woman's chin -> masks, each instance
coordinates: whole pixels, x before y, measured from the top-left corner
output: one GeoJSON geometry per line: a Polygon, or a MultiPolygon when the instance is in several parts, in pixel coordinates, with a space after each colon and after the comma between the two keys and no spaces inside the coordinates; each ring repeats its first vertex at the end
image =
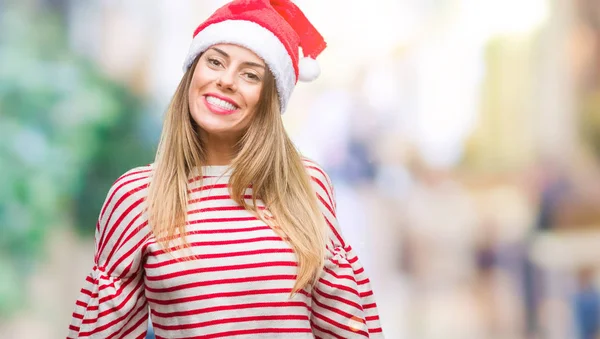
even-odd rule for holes
{"type": "Polygon", "coordinates": [[[221,138],[230,138],[235,135],[239,134],[236,127],[236,124],[229,121],[219,121],[216,119],[204,118],[206,119],[202,119],[196,120],[196,122],[202,131],[210,136],[213,136],[221,138]]]}

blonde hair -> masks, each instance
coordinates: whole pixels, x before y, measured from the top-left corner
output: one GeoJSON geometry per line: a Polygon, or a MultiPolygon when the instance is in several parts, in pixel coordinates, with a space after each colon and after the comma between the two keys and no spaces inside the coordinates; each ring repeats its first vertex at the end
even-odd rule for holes
{"type": "MultiPolygon", "coordinates": [[[[280,113],[274,77],[270,72],[266,72],[259,101],[249,126],[236,147],[236,154],[232,162],[232,171],[229,183],[229,189],[232,199],[269,225],[291,245],[298,260],[297,275],[292,294],[316,282],[323,266],[325,250],[325,222],[319,208],[315,193],[301,157],[285,131],[280,113]],[[270,214],[266,216],[257,206],[257,199],[262,199],[270,214]],[[244,199],[244,192],[252,185],[252,198],[250,203],[244,199]]],[[[149,223],[158,242],[168,252],[171,240],[179,238],[181,244],[176,248],[190,248],[184,236],[187,220],[188,180],[191,171],[204,164],[203,144],[199,132],[199,127],[189,114],[188,93],[193,74],[198,61],[199,56],[182,78],[169,106],[166,115],[154,165],[154,169],[147,199],[149,223]]]]}

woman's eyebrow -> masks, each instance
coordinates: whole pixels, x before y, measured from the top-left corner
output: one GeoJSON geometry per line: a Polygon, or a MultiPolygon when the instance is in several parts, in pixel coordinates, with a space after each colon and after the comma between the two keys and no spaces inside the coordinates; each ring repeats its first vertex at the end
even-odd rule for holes
{"type": "MultiPolygon", "coordinates": [[[[247,61],[242,63],[243,65],[247,65],[252,66],[259,67],[264,69],[265,67],[264,65],[253,62],[247,61]]],[[[231,57],[227,54],[227,53],[220,49],[215,47],[213,47],[209,48],[217,52],[227,58],[231,57]]]]}

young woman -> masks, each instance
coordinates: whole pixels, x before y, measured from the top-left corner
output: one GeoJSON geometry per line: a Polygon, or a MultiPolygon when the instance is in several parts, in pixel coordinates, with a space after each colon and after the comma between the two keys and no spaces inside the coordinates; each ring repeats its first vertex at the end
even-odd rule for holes
{"type": "Polygon", "coordinates": [[[93,268],[77,301],[68,338],[144,338],[150,316],[157,338],[383,338],[375,302],[368,278],[349,244],[342,238],[336,218],[335,204],[331,182],[321,167],[300,155],[285,132],[281,117],[297,79],[310,80],[319,75],[314,58],[326,47],[323,39],[298,8],[289,1],[232,1],[218,10],[196,29],[185,65],[185,73],[168,109],[157,155],[154,164],[129,170],[114,183],[101,210],[96,231],[96,251],[93,268]],[[300,46],[306,59],[298,60],[300,46]]]}

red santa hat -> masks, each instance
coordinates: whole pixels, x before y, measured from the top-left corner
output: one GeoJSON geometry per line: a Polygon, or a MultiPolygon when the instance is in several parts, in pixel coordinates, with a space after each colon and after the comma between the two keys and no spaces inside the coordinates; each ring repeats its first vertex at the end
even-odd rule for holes
{"type": "Polygon", "coordinates": [[[184,71],[188,69],[199,55],[213,45],[221,43],[229,43],[241,46],[251,50],[264,60],[275,78],[282,113],[284,112],[288,101],[297,81],[311,81],[319,77],[320,71],[316,58],[326,47],[324,39],[295,4],[288,0],[235,0],[221,7],[195,30],[193,39],[184,64],[184,71]],[[303,57],[299,58],[299,47],[302,48],[303,57]]]}

